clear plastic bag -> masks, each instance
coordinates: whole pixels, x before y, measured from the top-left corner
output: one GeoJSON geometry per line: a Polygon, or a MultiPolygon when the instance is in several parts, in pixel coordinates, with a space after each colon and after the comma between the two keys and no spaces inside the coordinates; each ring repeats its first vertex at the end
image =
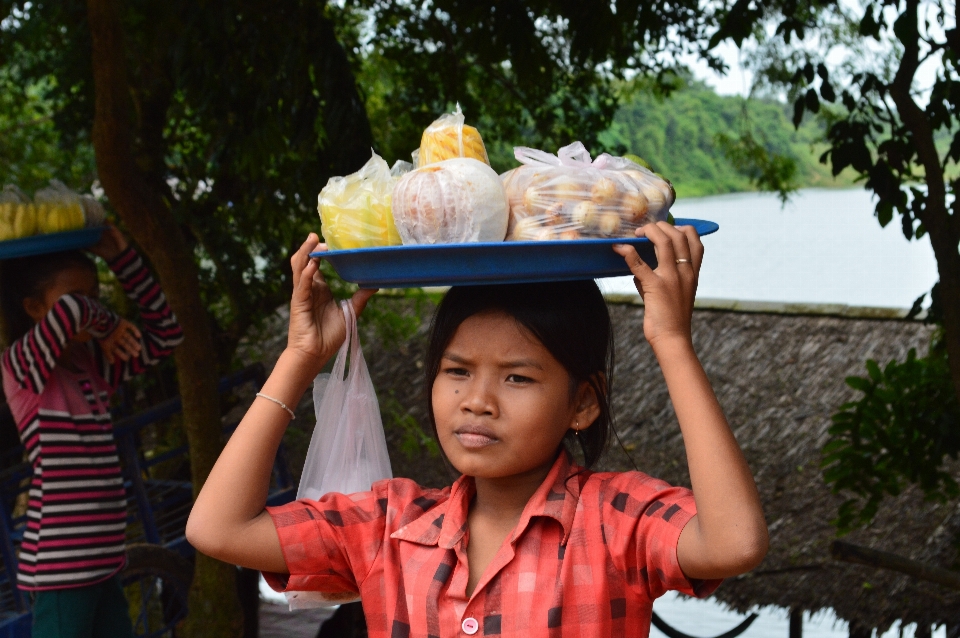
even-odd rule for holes
{"type": "Polygon", "coordinates": [[[104,219],[103,210],[98,203],[100,218],[92,225],[85,198],[96,203],[90,196],[80,196],[56,179],[50,181],[50,185],[37,191],[33,200],[14,185],[6,185],[0,195],[0,241],[18,239],[35,235],[76,230],[86,226],[103,224],[104,219]]]}
{"type": "Polygon", "coordinates": [[[61,232],[80,229],[86,226],[84,210],[80,196],[58,180],[50,180],[49,186],[36,192],[34,198],[37,221],[37,227],[40,234],[61,232]]]}
{"type": "MultiPolygon", "coordinates": [[[[297,497],[316,500],[325,494],[333,492],[347,494],[368,491],[374,482],[393,477],[376,394],[360,348],[356,317],[352,304],[345,300],[342,305],[347,328],[346,338],[337,355],[331,373],[318,376],[314,386],[314,400],[317,423],[308,449],[297,497]]],[[[331,595],[313,591],[303,592],[292,591],[285,594],[291,610],[335,605],[358,600],[357,596],[331,595]]]]}
{"type": "Polygon", "coordinates": [[[453,113],[445,114],[436,120],[423,131],[420,148],[411,155],[417,168],[445,160],[461,157],[467,157],[481,161],[489,166],[489,159],[482,138],[476,128],[465,124],[465,118],[458,103],[453,113]]]}
{"type": "Polygon", "coordinates": [[[394,223],[391,206],[393,188],[396,180],[386,162],[374,152],[371,159],[356,173],[343,177],[332,177],[318,195],[318,207],[324,239],[330,249],[346,249],[379,246],[399,245],[401,241],[394,223]]]}
{"type": "Polygon", "coordinates": [[[676,195],[670,183],[647,169],[625,158],[602,154],[592,161],[589,153],[582,143],[576,142],[560,149],[556,155],[525,147],[515,147],[515,156],[523,165],[502,175],[510,207],[510,217],[507,239],[518,241],[632,237],[636,228],[645,224],[665,220],[676,195]]]}

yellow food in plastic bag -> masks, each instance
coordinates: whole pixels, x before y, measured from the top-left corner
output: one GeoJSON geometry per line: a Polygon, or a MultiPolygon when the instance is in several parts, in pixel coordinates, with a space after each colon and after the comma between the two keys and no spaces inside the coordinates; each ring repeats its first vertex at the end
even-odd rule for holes
{"type": "Polygon", "coordinates": [[[69,204],[38,203],[34,205],[36,218],[37,233],[41,234],[62,232],[84,228],[85,224],[83,209],[79,201],[69,204]]]}
{"type": "Polygon", "coordinates": [[[394,222],[391,205],[393,187],[395,182],[385,161],[374,153],[370,160],[356,173],[343,177],[332,177],[318,196],[318,209],[321,220],[321,230],[328,247],[335,250],[381,246],[399,245],[401,241],[394,222]]]}
{"type": "MultiPolygon", "coordinates": [[[[32,203],[27,195],[14,186],[7,185],[0,194],[0,241],[15,240],[35,235],[70,231],[84,228],[87,224],[87,216],[82,204],[83,198],[57,180],[51,180],[49,186],[36,192],[32,203]]],[[[101,216],[97,223],[102,223],[102,207],[101,216]]]]}
{"type": "Polygon", "coordinates": [[[458,104],[455,112],[443,115],[435,121],[424,131],[416,161],[417,168],[430,164],[458,157],[466,157],[476,159],[489,165],[489,160],[481,137],[477,129],[464,123],[465,119],[458,104]]]}

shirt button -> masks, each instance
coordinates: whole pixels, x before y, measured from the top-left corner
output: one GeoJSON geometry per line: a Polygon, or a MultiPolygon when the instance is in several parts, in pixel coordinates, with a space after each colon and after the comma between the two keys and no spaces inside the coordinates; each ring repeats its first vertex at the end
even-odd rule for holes
{"type": "Polygon", "coordinates": [[[476,634],[479,628],[479,623],[475,618],[469,617],[464,619],[462,623],[462,630],[468,635],[472,635],[476,634]]]}

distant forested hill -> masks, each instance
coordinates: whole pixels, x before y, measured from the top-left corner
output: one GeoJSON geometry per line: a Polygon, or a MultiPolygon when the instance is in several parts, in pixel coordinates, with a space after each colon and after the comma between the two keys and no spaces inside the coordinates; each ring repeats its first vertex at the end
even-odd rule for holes
{"type": "MultiPolygon", "coordinates": [[[[672,181],[680,197],[692,197],[741,191],[755,190],[746,176],[738,172],[726,159],[715,140],[720,132],[735,137],[742,128],[744,99],[734,96],[721,96],[702,84],[695,83],[663,99],[649,94],[638,94],[632,102],[620,108],[612,127],[599,138],[608,148],[636,154],[646,160],[652,168],[672,181]]],[[[820,141],[823,132],[817,123],[808,121],[795,131],[783,105],[773,101],[750,100],[749,121],[756,139],[764,140],[768,150],[794,157],[799,165],[799,186],[837,187],[853,185],[851,178],[845,174],[833,179],[829,167],[819,163],[818,159],[825,147],[820,141]]]]}

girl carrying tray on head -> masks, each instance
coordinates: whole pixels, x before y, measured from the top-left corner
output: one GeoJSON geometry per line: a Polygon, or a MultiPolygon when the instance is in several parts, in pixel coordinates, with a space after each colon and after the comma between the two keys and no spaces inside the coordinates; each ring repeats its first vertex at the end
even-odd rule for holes
{"type": "Polygon", "coordinates": [[[127,603],[117,575],[125,563],[126,498],[109,408],[109,397],[123,381],[170,354],[182,340],[182,332],[163,294],[138,255],[117,229],[109,225],[91,251],[106,261],[129,298],[139,305],[142,331],[97,302],[99,288],[96,264],[79,250],[7,260],[3,263],[0,298],[8,346],[2,355],[3,389],[34,472],[30,487],[26,530],[19,550],[18,587],[36,593],[33,605],[33,638],[93,637],[121,638],[134,636],[127,603]]]}
{"type": "MultiPolygon", "coordinates": [[[[370,636],[648,636],[653,600],[671,588],[696,596],[710,595],[721,579],[753,569],[765,555],[769,539],[755,483],[693,349],[690,323],[703,248],[694,230],[657,223],[637,231],[654,242],[660,266],[652,271],[629,245],[614,246],[634,274],[645,303],[644,332],[661,365],[684,438],[693,490],[674,487],[640,472],[596,473],[576,464],[567,449],[580,450],[588,467],[599,458],[611,430],[610,397],[612,358],[611,325],[604,301],[593,281],[452,288],[434,317],[425,370],[430,419],[447,460],[463,475],[449,489],[428,489],[402,478],[376,482],[368,493],[327,495],[274,508],[264,508],[274,456],[291,415],[284,408],[295,403],[345,338],[344,317],[308,254],[319,246],[312,234],[292,259],[294,284],[287,349],[225,449],[204,486],[188,521],[187,538],[201,551],[222,560],[262,570],[275,589],[322,591],[331,599],[361,596],[370,636]]],[[[361,290],[352,297],[359,314],[374,291],[361,290]]]]}

